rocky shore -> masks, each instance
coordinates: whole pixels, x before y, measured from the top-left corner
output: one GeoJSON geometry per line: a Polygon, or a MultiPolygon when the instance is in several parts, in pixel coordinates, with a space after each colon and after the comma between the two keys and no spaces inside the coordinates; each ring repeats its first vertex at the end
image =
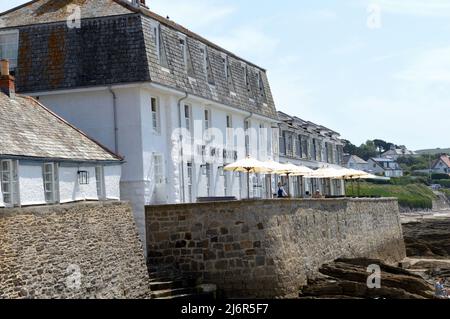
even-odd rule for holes
{"type": "Polygon", "coordinates": [[[429,299],[434,298],[434,284],[437,278],[444,277],[450,284],[450,211],[441,211],[437,212],[417,212],[403,213],[401,217],[406,248],[408,257],[399,265],[387,265],[377,260],[361,259],[340,259],[321,267],[319,277],[308,281],[308,285],[302,288],[299,295],[300,299],[356,299],[360,298],[369,299],[429,299]],[[368,289],[367,284],[368,274],[367,267],[373,264],[379,265],[381,269],[381,289],[368,289]]]}

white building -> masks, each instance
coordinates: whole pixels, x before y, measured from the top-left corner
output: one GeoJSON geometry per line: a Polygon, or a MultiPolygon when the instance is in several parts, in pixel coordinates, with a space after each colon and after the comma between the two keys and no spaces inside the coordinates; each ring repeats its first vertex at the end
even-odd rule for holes
{"type": "Polygon", "coordinates": [[[364,160],[358,156],[354,155],[344,155],[343,166],[347,168],[352,169],[359,170],[367,172],[372,172],[367,161],[364,160]]]}
{"type": "Polygon", "coordinates": [[[395,160],[388,158],[372,158],[368,159],[369,169],[372,174],[381,175],[385,177],[402,177],[403,175],[403,171],[400,166],[395,160]]]}
{"type": "MultiPolygon", "coordinates": [[[[71,18],[67,5],[51,8],[45,5],[46,0],[32,2],[0,15],[5,28],[0,30],[0,44],[13,63],[12,70],[17,75],[18,91],[34,96],[62,117],[125,158],[120,186],[122,200],[132,200],[136,220],[143,242],[145,238],[144,205],[193,202],[199,197],[212,196],[233,196],[240,198],[247,195],[245,175],[223,173],[223,166],[249,154],[261,160],[273,159],[278,137],[277,127],[278,119],[265,70],[245,60],[171,21],[149,11],[141,1],[133,5],[126,1],[116,0],[89,0],[79,3],[82,20],[79,27],[66,22],[71,18]],[[185,129],[180,135],[179,127],[185,129]]],[[[252,196],[265,197],[266,193],[252,185],[252,196]]]]}
{"type": "Polygon", "coordinates": [[[447,155],[441,155],[438,159],[434,161],[431,168],[433,173],[450,174],[450,157],[447,155]]]}
{"type": "Polygon", "coordinates": [[[26,96],[15,94],[13,78],[9,74],[7,61],[1,60],[2,74],[0,78],[0,159],[0,207],[8,207],[64,203],[89,200],[120,200],[120,194],[121,158],[111,152],[59,117],[34,99],[26,96]]]}
{"type": "MultiPolygon", "coordinates": [[[[308,167],[314,169],[325,167],[333,167],[339,169],[343,163],[343,143],[338,133],[323,126],[286,114],[282,112],[277,112],[280,120],[279,129],[279,161],[283,163],[291,163],[308,167]]],[[[308,193],[311,195],[318,190],[324,195],[329,196],[341,196],[345,195],[344,183],[342,180],[330,179],[311,179],[299,177],[291,177],[289,180],[290,195],[296,197],[303,197],[308,193]]],[[[283,183],[287,183],[287,178],[281,178],[283,183]]]]}

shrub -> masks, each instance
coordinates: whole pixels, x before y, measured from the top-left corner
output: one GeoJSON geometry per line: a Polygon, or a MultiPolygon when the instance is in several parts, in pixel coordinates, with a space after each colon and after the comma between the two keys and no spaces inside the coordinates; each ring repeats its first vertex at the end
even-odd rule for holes
{"type": "Polygon", "coordinates": [[[439,173],[435,173],[433,174],[432,174],[431,178],[434,180],[445,180],[450,179],[450,176],[447,174],[439,173]]]}
{"type": "Polygon", "coordinates": [[[450,179],[448,180],[436,180],[434,181],[435,183],[436,184],[442,185],[441,186],[446,188],[450,188],[450,179]]]}

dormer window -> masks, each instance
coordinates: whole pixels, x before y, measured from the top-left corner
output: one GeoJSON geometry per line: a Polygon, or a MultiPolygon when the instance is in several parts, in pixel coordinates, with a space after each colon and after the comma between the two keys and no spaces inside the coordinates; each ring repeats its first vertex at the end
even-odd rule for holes
{"type": "Polygon", "coordinates": [[[201,49],[201,50],[203,57],[203,62],[204,70],[207,80],[208,84],[213,85],[215,85],[215,83],[212,71],[209,55],[208,49],[205,47],[201,49]]]}
{"type": "Polygon", "coordinates": [[[259,93],[264,102],[266,102],[266,97],[264,84],[261,72],[258,72],[257,75],[258,83],[259,93]]]}
{"type": "Polygon", "coordinates": [[[158,23],[158,25],[153,27],[153,32],[155,43],[156,52],[159,64],[164,68],[168,70],[169,66],[165,46],[163,39],[161,28],[161,27],[158,23]]]}
{"type": "Polygon", "coordinates": [[[13,71],[17,68],[18,60],[18,51],[19,33],[16,29],[12,31],[6,31],[0,32],[0,58],[9,60],[10,66],[10,70],[13,71]]]}
{"type": "Polygon", "coordinates": [[[224,71],[225,76],[228,86],[230,92],[235,92],[235,89],[233,80],[231,70],[230,62],[228,56],[223,57],[224,71]]]}
{"type": "Polygon", "coordinates": [[[187,52],[186,39],[184,38],[180,38],[179,41],[180,48],[183,62],[184,68],[185,66],[185,70],[187,73],[187,52]]]}

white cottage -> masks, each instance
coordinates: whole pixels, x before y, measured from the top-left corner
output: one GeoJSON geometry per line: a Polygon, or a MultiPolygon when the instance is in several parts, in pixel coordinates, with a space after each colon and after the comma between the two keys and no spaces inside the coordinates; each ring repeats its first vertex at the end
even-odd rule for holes
{"type": "Polygon", "coordinates": [[[120,200],[120,183],[122,159],[102,146],[68,123],[31,97],[15,94],[13,77],[9,75],[8,61],[1,60],[0,95],[0,169],[1,173],[0,194],[0,207],[8,207],[51,204],[90,200],[120,200]]]}

